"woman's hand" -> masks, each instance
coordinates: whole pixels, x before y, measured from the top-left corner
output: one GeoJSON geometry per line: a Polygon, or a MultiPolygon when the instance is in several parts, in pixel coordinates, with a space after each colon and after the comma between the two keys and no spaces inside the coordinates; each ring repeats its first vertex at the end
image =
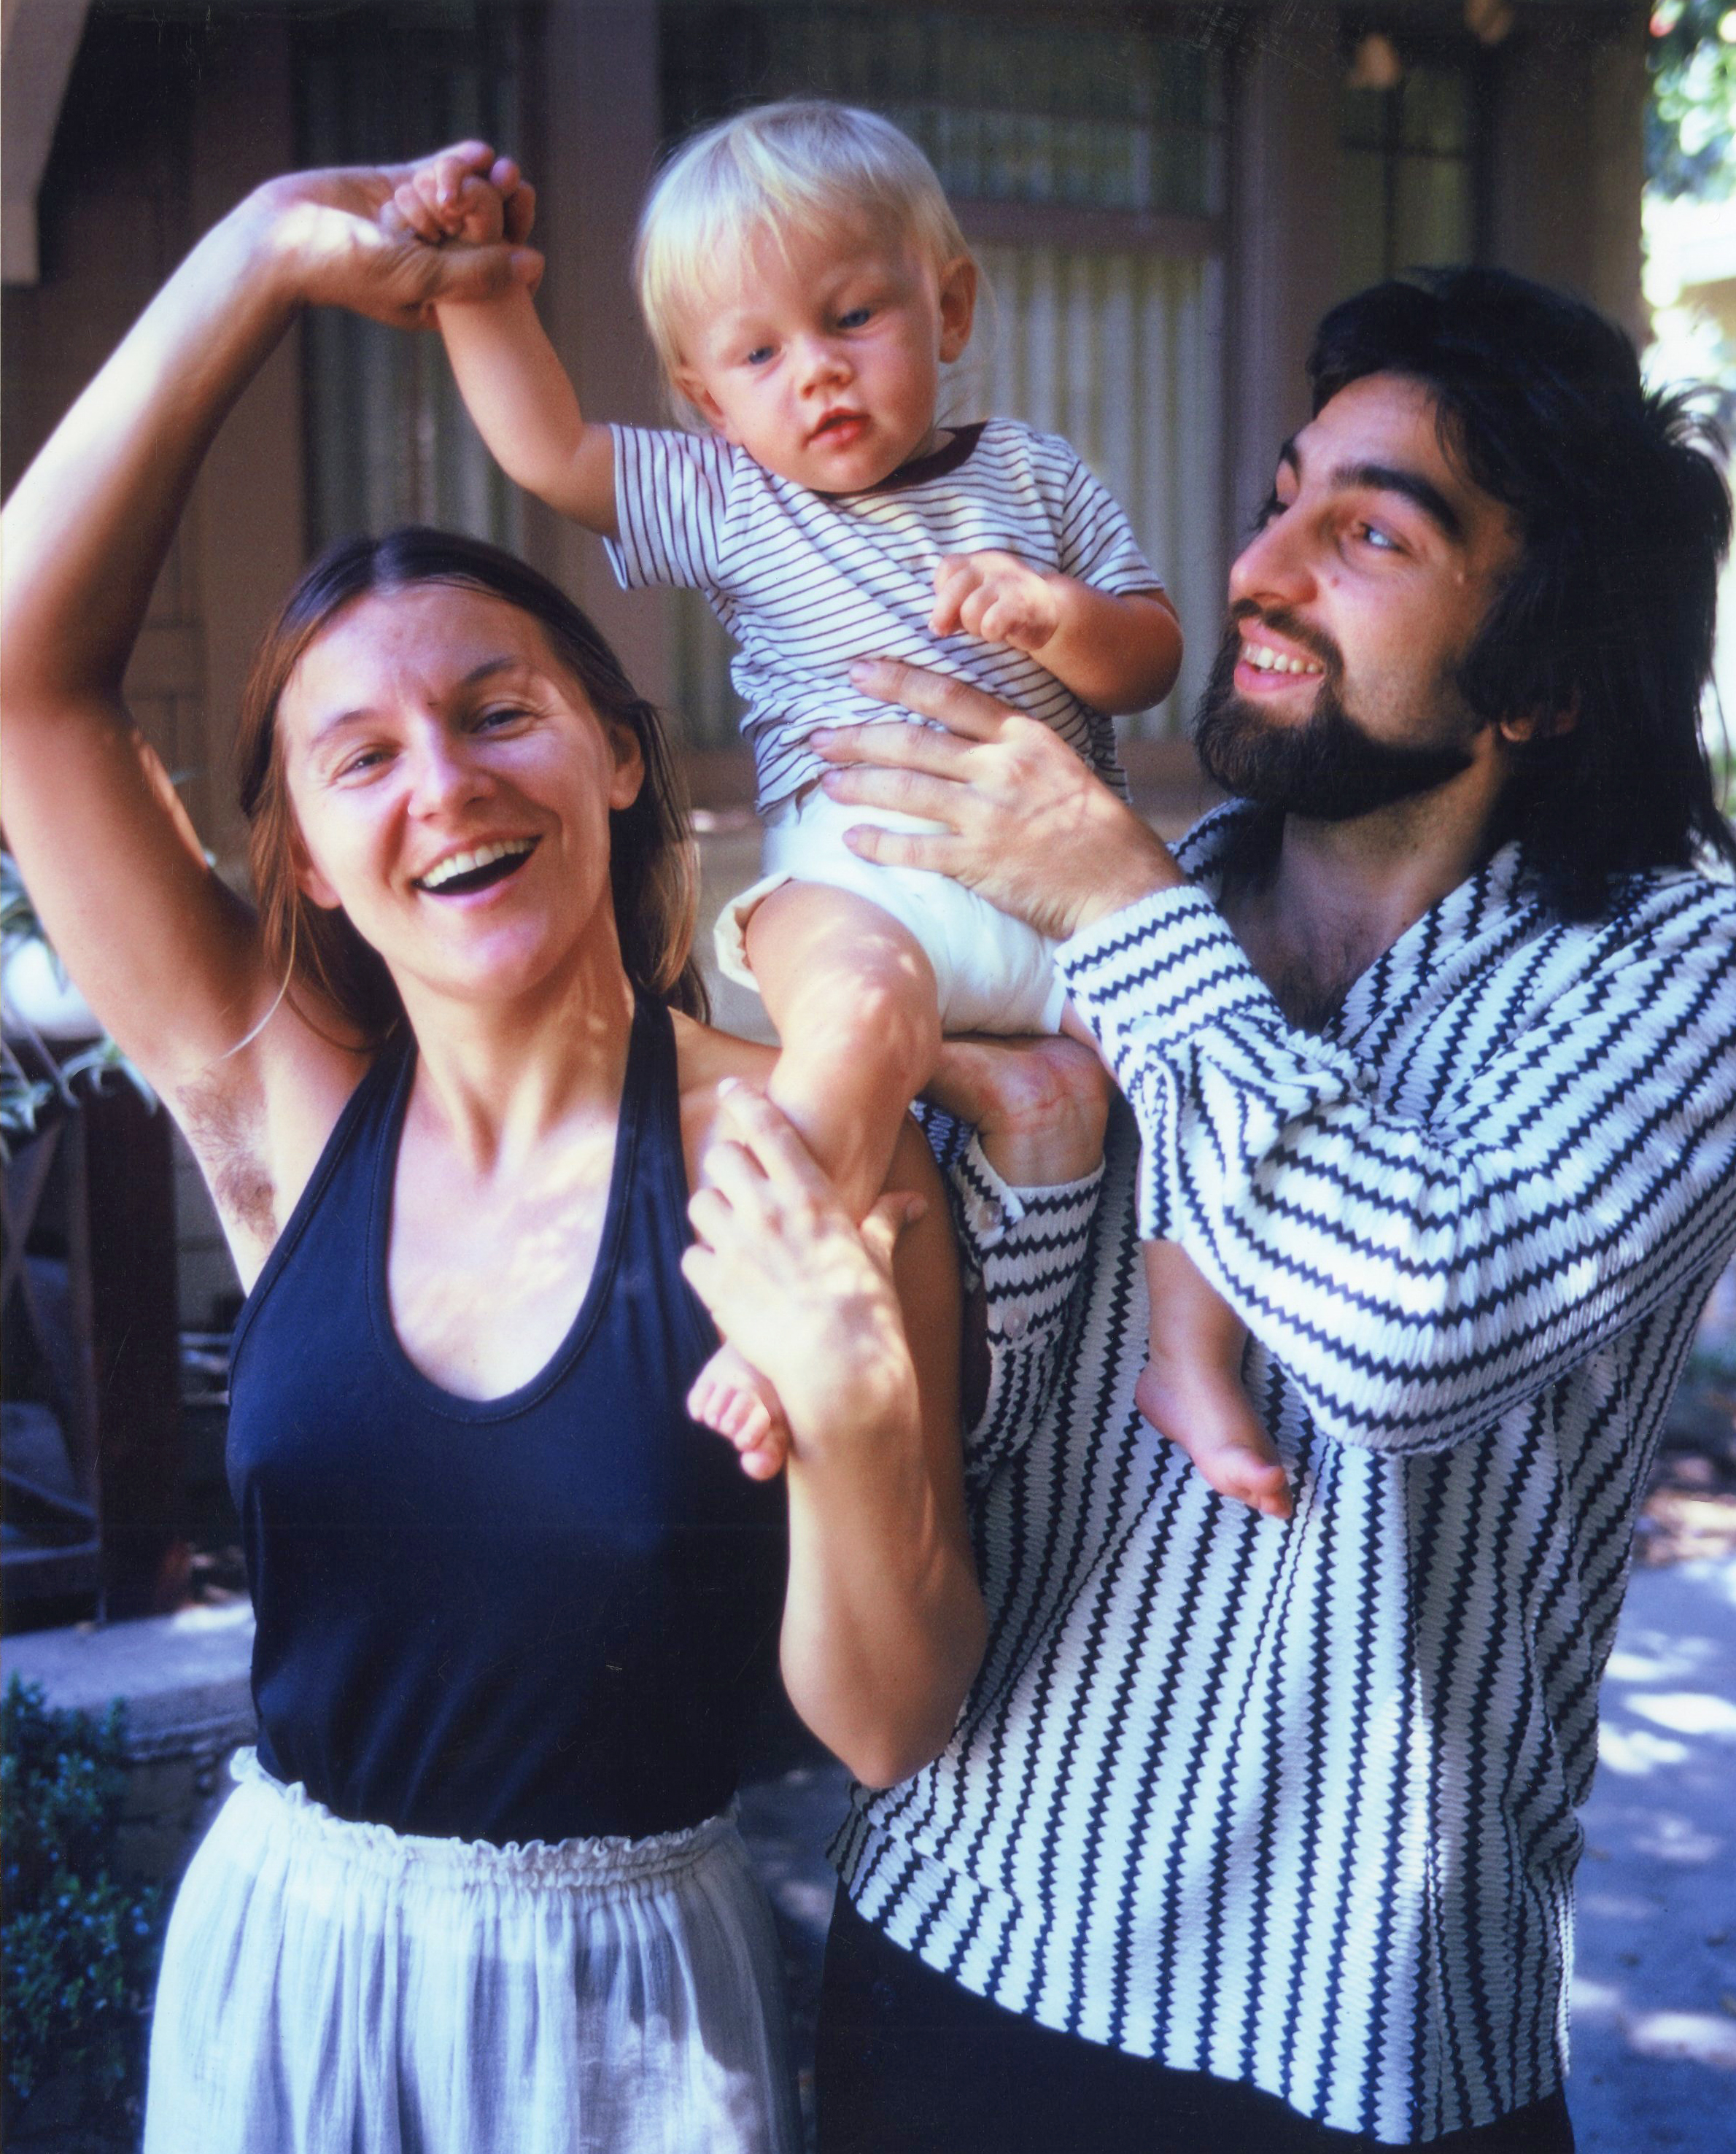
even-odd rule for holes
{"type": "MultiPolygon", "coordinates": [[[[431,328],[437,304],[493,299],[518,285],[534,290],[542,274],[543,258],[522,244],[534,213],[534,195],[519,181],[515,166],[489,158],[503,183],[493,190],[500,207],[499,236],[493,243],[429,245],[396,207],[400,191],[410,190],[418,168],[411,166],[343,168],[297,173],[265,183],[237,213],[261,233],[274,255],[286,298],[294,303],[340,306],[397,327],[431,328]]],[[[441,156],[485,152],[486,145],[466,144],[441,156]]]]}
{"type": "Polygon", "coordinates": [[[896,725],[824,728],[809,743],[835,768],[823,782],[829,795],[844,804],[895,809],[944,824],[945,833],[914,834],[865,825],[846,834],[852,850],[867,860],[941,871],[974,889],[998,907],[1059,941],[1150,892],[1185,880],[1161,841],[1049,728],[967,685],[905,663],[871,659],[852,667],[851,680],[865,692],[933,720],[941,729],[896,725]]]}
{"type": "Polygon", "coordinates": [[[456,240],[472,245],[488,245],[503,241],[518,246],[527,238],[534,218],[534,191],[523,180],[515,160],[496,156],[488,144],[468,139],[417,161],[408,180],[399,185],[384,220],[389,230],[396,217],[426,242],[440,246],[456,240]]]}
{"type": "MultiPolygon", "coordinates": [[[[900,1423],[914,1430],[919,1420],[917,1379],[892,1281],[892,1257],[899,1236],[926,1211],[926,1200],[910,1193],[884,1196],[858,1229],[787,1120],[758,1092],[733,1085],[721,1106],[719,1134],[706,1159],[711,1184],[694,1193],[688,1207],[697,1240],[683,1255],[683,1271],[732,1345],[776,1387],[799,1457],[900,1423]]],[[[768,1478],[782,1462],[781,1447],[770,1457],[744,1452],[742,1463],[754,1478],[768,1478]]]]}
{"type": "MultiPolygon", "coordinates": [[[[722,1135],[707,1159],[716,1184],[696,1192],[689,1207],[699,1241],[682,1258],[686,1274],[738,1350],[776,1386],[792,1436],[787,1475],[790,1564],[779,1650],[786,1690],[802,1719],[866,1783],[889,1785],[935,1757],[948,1737],[983,1652],[987,1626],[965,1524],[957,1406],[959,1303],[945,1209],[912,1195],[885,1197],[858,1230],[787,1121],[758,1093],[738,1086],[721,1103],[722,1135]],[[924,1240],[938,1234],[945,1244],[939,1265],[924,1240]]],[[[906,1165],[933,1171],[912,1130],[906,1165]]]]}

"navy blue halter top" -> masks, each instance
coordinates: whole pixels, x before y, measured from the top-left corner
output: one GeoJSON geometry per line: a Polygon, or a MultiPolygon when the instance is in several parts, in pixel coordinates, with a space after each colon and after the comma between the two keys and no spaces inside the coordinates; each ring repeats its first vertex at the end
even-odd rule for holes
{"type": "MultiPolygon", "coordinates": [[[[228,1462],[258,1621],[253,1672],[261,1763],[344,1816],[413,1833],[508,1843],[598,1834],[641,1835],[690,1826],[725,1806],[737,1783],[738,1734],[773,1665],[786,1563],[782,1490],[743,1477],[730,1446],[689,1420],[682,1401],[717,1336],[678,1269],[689,1233],[671,1020],[662,1005],[641,998],[633,1022],[606,1212],[594,1274],[567,1337],[540,1375],[508,1396],[478,1402],[447,1393],[406,1356],[390,1319],[386,1269],[395,1166],[416,1059],[411,1044],[380,1055],[353,1096],[243,1311],[234,1341],[228,1462]]],[[[476,1304],[490,1308],[492,1281],[477,1275],[476,1304]]]]}

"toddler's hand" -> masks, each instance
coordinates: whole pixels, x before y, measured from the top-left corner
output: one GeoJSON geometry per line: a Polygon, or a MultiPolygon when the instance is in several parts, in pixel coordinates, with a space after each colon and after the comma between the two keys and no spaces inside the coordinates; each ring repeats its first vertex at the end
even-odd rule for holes
{"type": "Polygon", "coordinates": [[[406,229],[432,245],[454,240],[467,244],[519,243],[528,234],[534,216],[534,191],[523,182],[514,160],[496,156],[488,144],[467,140],[421,160],[394,195],[382,217],[389,228],[406,229]]]}
{"type": "Polygon", "coordinates": [[[990,550],[942,559],[936,569],[936,602],[931,616],[930,630],[938,636],[960,630],[1034,654],[1049,641],[1060,624],[1060,605],[1053,579],[1008,553],[990,550]]]}

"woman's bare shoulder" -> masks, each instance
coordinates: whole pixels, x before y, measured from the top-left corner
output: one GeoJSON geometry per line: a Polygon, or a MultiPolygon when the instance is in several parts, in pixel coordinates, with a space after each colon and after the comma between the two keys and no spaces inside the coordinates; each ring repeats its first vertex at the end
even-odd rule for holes
{"type": "Polygon", "coordinates": [[[717,1112],[719,1085],[730,1078],[763,1088],[768,1081],[778,1055],[774,1047],[745,1040],[677,1012],[672,1012],[683,1135],[690,1181],[696,1182],[698,1161],[710,1140],[717,1112]]]}

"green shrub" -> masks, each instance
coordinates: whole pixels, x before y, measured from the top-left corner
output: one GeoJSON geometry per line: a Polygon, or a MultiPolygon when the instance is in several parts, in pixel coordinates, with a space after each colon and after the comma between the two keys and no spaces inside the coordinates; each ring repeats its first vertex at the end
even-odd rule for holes
{"type": "Polygon", "coordinates": [[[23,2100],[51,2073],[72,2069],[101,2106],[115,2110],[132,2107],[142,2087],[144,2029],[161,1946],[163,1896],[158,1887],[115,1881],[111,1874],[125,1783],[123,1707],[117,1702],[99,1723],[85,1714],[49,1710],[41,1687],[13,1676],[0,1703],[0,1829],[3,1829],[3,1946],[0,1946],[0,2030],[8,2107],[23,2100]]]}

